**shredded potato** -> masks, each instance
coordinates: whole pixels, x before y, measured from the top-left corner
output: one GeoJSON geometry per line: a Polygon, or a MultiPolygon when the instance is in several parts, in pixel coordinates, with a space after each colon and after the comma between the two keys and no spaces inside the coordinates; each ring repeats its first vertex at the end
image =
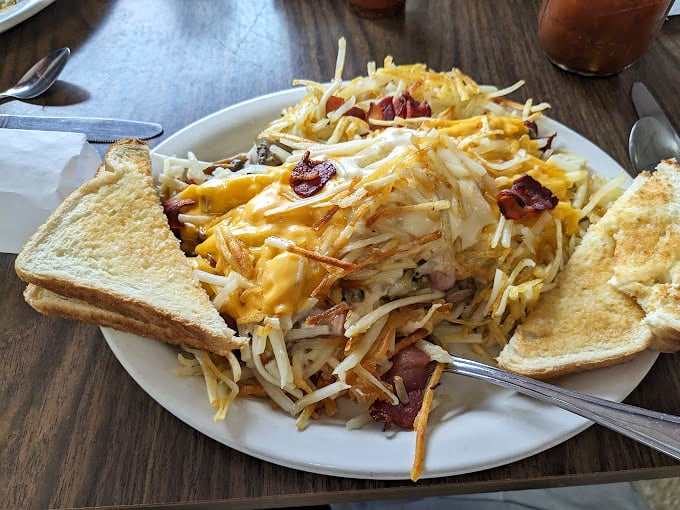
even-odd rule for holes
{"type": "MultiPolygon", "coordinates": [[[[409,399],[402,377],[396,378],[394,387],[383,380],[395,353],[412,345],[438,364],[425,391],[425,402],[414,422],[418,443],[411,475],[415,481],[423,470],[425,431],[436,385],[449,352],[468,345],[471,355],[490,363],[543,293],[554,286],[554,279],[587,228],[620,193],[619,180],[604,184],[590,177],[584,159],[545,148],[529,127],[549,105],[509,101],[502,96],[515,91],[523,82],[500,89],[480,86],[458,69],[434,73],[421,64],[397,66],[387,57],[382,68],[369,63],[367,76],[342,81],[345,47],[341,40],[335,74],[329,84],[298,80],[308,93],[298,104],[289,106],[264,129],[245,166],[230,168],[231,159],[216,163],[162,156],[161,192],[165,200],[190,199],[195,205],[184,206],[180,215],[182,245],[216,308],[235,322],[239,335],[251,339],[239,352],[225,358],[190,349],[193,360],[180,355],[179,375],[203,375],[216,419],[223,419],[237,395],[264,395],[294,418],[301,431],[317,416],[336,414],[336,399],[349,398],[368,407],[379,399],[398,405],[409,399]],[[514,220],[501,214],[496,196],[527,174],[556,196],[555,208],[514,220]],[[290,176],[305,160],[332,165],[335,173],[309,196],[298,196],[290,176]],[[426,103],[430,114],[381,120],[355,114],[369,112],[386,97],[412,98],[416,109],[426,103]]],[[[369,422],[365,413],[350,419],[347,427],[356,428],[369,422]]]]}

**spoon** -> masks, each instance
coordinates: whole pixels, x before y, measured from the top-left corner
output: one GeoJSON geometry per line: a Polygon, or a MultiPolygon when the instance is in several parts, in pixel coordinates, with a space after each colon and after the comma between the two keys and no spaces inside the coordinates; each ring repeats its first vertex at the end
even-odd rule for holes
{"type": "Polygon", "coordinates": [[[480,363],[457,357],[451,356],[450,365],[445,371],[484,380],[493,384],[509,388],[579,415],[680,460],[680,417],[644,409],[630,405],[610,401],[576,392],[480,363]]]}
{"type": "Polygon", "coordinates": [[[0,93],[0,99],[11,97],[19,99],[30,99],[39,96],[52,86],[65,66],[70,55],[70,49],[66,47],[54,51],[39,61],[33,66],[29,70],[14,86],[4,92],[0,93]]]}
{"type": "Polygon", "coordinates": [[[661,160],[674,157],[680,162],[680,145],[674,133],[670,129],[653,117],[642,117],[633,125],[629,138],[629,157],[636,175],[645,170],[652,171],[661,160]]]}

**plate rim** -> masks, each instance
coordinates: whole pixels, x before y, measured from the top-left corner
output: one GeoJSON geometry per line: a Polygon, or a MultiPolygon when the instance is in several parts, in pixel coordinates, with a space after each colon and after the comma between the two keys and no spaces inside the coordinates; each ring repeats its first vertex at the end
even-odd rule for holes
{"type": "MultiPolygon", "coordinates": [[[[140,337],[106,328],[101,328],[107,343],[118,360],[135,382],[153,399],[169,412],[187,425],[222,444],[255,458],[286,467],[323,475],[380,480],[409,480],[410,464],[379,470],[356,467],[347,468],[332,462],[314,461],[298,456],[285,455],[239,442],[216,432],[205,420],[206,416],[198,417],[189,416],[183,409],[177,409],[182,403],[174,402],[142,372],[130,353],[125,352],[125,343],[140,337]]],[[[265,103],[271,102],[284,107],[290,99],[304,94],[304,87],[281,90],[233,104],[194,121],[167,138],[152,150],[152,154],[170,154],[187,139],[195,138],[196,133],[206,126],[224,125],[224,119],[238,110],[252,108],[267,108],[265,103]]],[[[533,456],[568,440],[592,425],[590,421],[558,408],[548,407],[569,417],[572,424],[567,432],[563,432],[546,441],[512,455],[501,456],[477,463],[473,468],[429,468],[426,463],[421,479],[465,474],[505,465],[533,456]]],[[[601,379],[607,381],[610,377],[603,374],[610,372],[626,372],[625,367],[636,367],[633,379],[627,373],[624,381],[630,381],[623,390],[618,390],[613,400],[621,401],[636,388],[652,367],[659,354],[648,350],[644,352],[631,363],[598,369],[601,379]]],[[[626,172],[611,156],[574,130],[548,117],[544,117],[541,121],[549,127],[559,127],[558,146],[565,137],[584,141],[599,152],[598,157],[614,167],[617,174],[626,172]]],[[[559,379],[569,382],[594,376],[595,370],[559,379]]],[[[174,347],[156,341],[150,348],[154,350],[167,349],[178,351],[174,347]]],[[[205,411],[212,418],[212,411],[205,395],[203,394],[205,411]]],[[[502,388],[493,387],[492,393],[504,395],[502,388]]],[[[294,426],[294,419],[285,414],[284,418],[294,426]]],[[[543,404],[532,400],[531,408],[543,404]]],[[[242,400],[244,406],[257,403],[242,400]]],[[[246,148],[235,147],[230,151],[235,152],[246,148]]],[[[478,385],[488,385],[479,381],[473,382],[478,385]]],[[[600,391],[592,393],[603,397],[600,391]]],[[[167,377],[179,378],[171,373],[167,377]]],[[[509,390],[504,390],[514,395],[519,395],[509,390]]],[[[520,395],[518,399],[528,399],[520,395]]],[[[401,434],[413,434],[408,431],[401,434]]],[[[273,105],[268,110],[275,110],[273,105]]],[[[224,427],[229,427],[225,420],[224,427]]],[[[192,150],[189,146],[184,150],[192,150]]]]}

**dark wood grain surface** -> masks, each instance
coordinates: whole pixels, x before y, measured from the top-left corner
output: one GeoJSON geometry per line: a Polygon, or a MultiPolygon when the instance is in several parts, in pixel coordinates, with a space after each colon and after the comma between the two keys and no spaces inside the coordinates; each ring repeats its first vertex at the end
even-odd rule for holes
{"type": "MultiPolygon", "coordinates": [[[[528,83],[511,97],[520,101],[530,97],[553,104],[550,115],[592,140],[627,169],[627,137],[635,116],[628,94],[633,81],[644,80],[661,101],[676,126],[680,126],[680,16],[667,21],[658,40],[636,65],[615,77],[589,80],[557,70],[541,53],[535,33],[538,2],[522,0],[408,1],[403,17],[374,21],[355,17],[344,1],[58,0],[42,12],[0,35],[0,89],[13,83],[36,60],[57,47],[70,46],[73,55],[59,82],[48,94],[30,101],[0,101],[0,113],[104,116],[161,122],[166,130],[151,146],[197,119],[242,100],[289,87],[294,77],[324,81],[333,77],[338,37],[347,37],[346,77],[365,73],[367,61],[393,55],[397,63],[425,62],[436,71],[459,67],[479,82],[505,86],[523,78],[528,83]]],[[[672,459],[596,425],[561,445],[513,464],[472,474],[414,482],[357,480],[310,474],[256,460],[209,439],[176,419],[145,394],[120,366],[96,327],[40,316],[22,301],[23,286],[13,271],[14,255],[2,254],[0,262],[0,508],[81,507],[170,504],[222,504],[230,508],[264,508],[368,499],[424,496],[680,476],[680,465],[672,459]]],[[[680,355],[663,355],[626,402],[680,415],[680,355]]],[[[11,169],[1,168],[2,179],[11,179],[11,169]]]]}

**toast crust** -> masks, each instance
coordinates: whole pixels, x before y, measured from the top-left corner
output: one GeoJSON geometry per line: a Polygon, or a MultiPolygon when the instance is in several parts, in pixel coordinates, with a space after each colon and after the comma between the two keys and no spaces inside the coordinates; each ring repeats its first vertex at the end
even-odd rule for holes
{"type": "MultiPolygon", "coordinates": [[[[147,324],[162,325],[164,340],[174,344],[193,339],[190,345],[220,354],[241,346],[245,340],[236,336],[219,315],[195,276],[175,237],[169,228],[151,177],[151,164],[147,144],[128,138],[111,146],[95,176],[67,198],[28,241],[15,261],[15,270],[21,279],[62,296],[79,300],[102,310],[147,324]]],[[[116,318],[121,329],[126,321],[116,318]]],[[[82,312],[86,318],[92,318],[94,314],[82,312]]],[[[153,328],[154,336],[161,332],[153,328]]],[[[134,323],[137,332],[141,329],[134,323]]]]}
{"type": "Polygon", "coordinates": [[[599,222],[590,228],[556,280],[556,287],[543,295],[534,309],[516,331],[497,359],[502,368],[536,378],[546,378],[624,362],[648,348],[666,352],[680,351],[680,205],[680,166],[675,161],[662,161],[654,173],[643,172],[611,207],[599,222]]]}
{"type": "Polygon", "coordinates": [[[175,337],[173,332],[159,326],[144,322],[93,306],[83,301],[65,297],[32,284],[28,284],[23,294],[27,303],[36,310],[45,315],[80,321],[99,326],[103,326],[136,334],[140,336],[161,340],[171,343],[175,337]]]}
{"type": "Polygon", "coordinates": [[[673,160],[663,160],[652,174],[645,173],[638,191],[629,201],[624,214],[618,215],[619,230],[614,234],[616,244],[614,269],[610,284],[635,299],[646,313],[644,323],[655,333],[651,348],[664,352],[680,351],[680,166],[673,160]]]}
{"type": "Polygon", "coordinates": [[[516,330],[508,345],[502,350],[497,360],[502,368],[535,378],[548,378],[610,365],[631,359],[650,345],[653,336],[651,330],[641,323],[645,314],[632,298],[608,285],[614,258],[614,243],[607,224],[604,218],[589,230],[557,279],[555,288],[545,293],[536,307],[516,330]]]}

